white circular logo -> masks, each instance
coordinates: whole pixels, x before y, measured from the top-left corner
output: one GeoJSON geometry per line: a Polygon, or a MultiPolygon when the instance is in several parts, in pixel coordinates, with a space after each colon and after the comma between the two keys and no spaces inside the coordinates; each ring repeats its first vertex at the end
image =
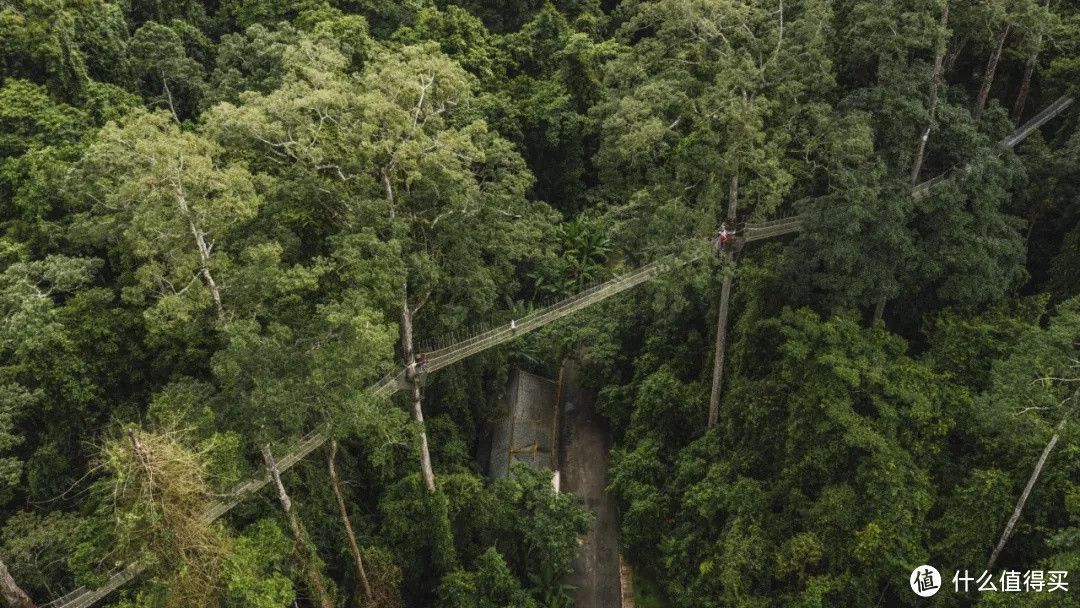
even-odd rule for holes
{"type": "Polygon", "coordinates": [[[911,574],[909,581],[911,588],[918,596],[925,597],[930,597],[937,593],[941,586],[941,577],[938,571],[934,567],[927,565],[923,565],[916,568],[911,574]]]}

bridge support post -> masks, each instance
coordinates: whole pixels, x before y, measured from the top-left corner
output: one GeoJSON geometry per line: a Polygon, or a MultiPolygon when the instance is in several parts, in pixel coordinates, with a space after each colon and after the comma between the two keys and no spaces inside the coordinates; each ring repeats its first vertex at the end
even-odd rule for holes
{"type": "Polygon", "coordinates": [[[723,372],[726,348],[726,330],[729,308],[729,302],[733,278],[732,268],[734,253],[729,251],[726,257],[719,309],[715,345],[714,365],[707,425],[708,429],[715,425],[718,419],[719,402],[723,381],[723,372]]]}

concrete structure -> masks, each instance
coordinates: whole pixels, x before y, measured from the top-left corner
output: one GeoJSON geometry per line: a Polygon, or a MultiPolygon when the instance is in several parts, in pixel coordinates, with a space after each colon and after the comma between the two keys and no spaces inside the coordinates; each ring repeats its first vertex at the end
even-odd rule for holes
{"type": "Polygon", "coordinates": [[[574,562],[574,571],[563,580],[576,588],[570,593],[579,607],[618,608],[622,605],[623,582],[619,559],[618,526],[618,509],[614,499],[606,490],[611,483],[608,471],[611,438],[606,419],[595,409],[595,395],[579,383],[579,367],[574,361],[566,360],[561,373],[560,433],[561,437],[557,449],[560,453],[561,492],[577,494],[583,499],[585,507],[594,513],[595,517],[587,533],[581,539],[581,552],[574,562]]]}
{"type": "Polygon", "coordinates": [[[500,409],[493,423],[488,471],[488,475],[495,478],[508,476],[510,463],[514,461],[523,462],[535,468],[554,468],[552,457],[558,387],[556,382],[522,370],[514,370],[510,376],[500,409]]]}

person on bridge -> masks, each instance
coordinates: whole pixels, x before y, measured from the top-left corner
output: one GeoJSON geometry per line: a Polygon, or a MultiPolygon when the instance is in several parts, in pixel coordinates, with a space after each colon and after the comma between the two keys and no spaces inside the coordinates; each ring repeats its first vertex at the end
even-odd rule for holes
{"type": "Polygon", "coordinates": [[[516,320],[511,320],[510,327],[510,328],[512,335],[516,335],[516,320]]]}
{"type": "Polygon", "coordinates": [[[415,356],[416,367],[419,372],[426,372],[426,368],[427,362],[425,358],[422,353],[417,353],[416,358],[415,356]]]}
{"type": "Polygon", "coordinates": [[[719,234],[719,245],[721,252],[725,249],[728,243],[729,235],[735,234],[735,231],[728,231],[726,227],[726,223],[722,223],[719,234]]]}

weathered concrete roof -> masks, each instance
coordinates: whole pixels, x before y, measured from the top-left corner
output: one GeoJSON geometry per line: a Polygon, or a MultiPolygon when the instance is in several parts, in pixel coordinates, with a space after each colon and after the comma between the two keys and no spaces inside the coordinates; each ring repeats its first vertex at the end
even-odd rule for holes
{"type": "Polygon", "coordinates": [[[522,370],[514,370],[509,378],[501,409],[494,421],[488,474],[492,477],[506,477],[511,460],[523,462],[537,468],[542,467],[551,468],[551,456],[554,420],[557,395],[557,384],[553,381],[522,370]]]}

